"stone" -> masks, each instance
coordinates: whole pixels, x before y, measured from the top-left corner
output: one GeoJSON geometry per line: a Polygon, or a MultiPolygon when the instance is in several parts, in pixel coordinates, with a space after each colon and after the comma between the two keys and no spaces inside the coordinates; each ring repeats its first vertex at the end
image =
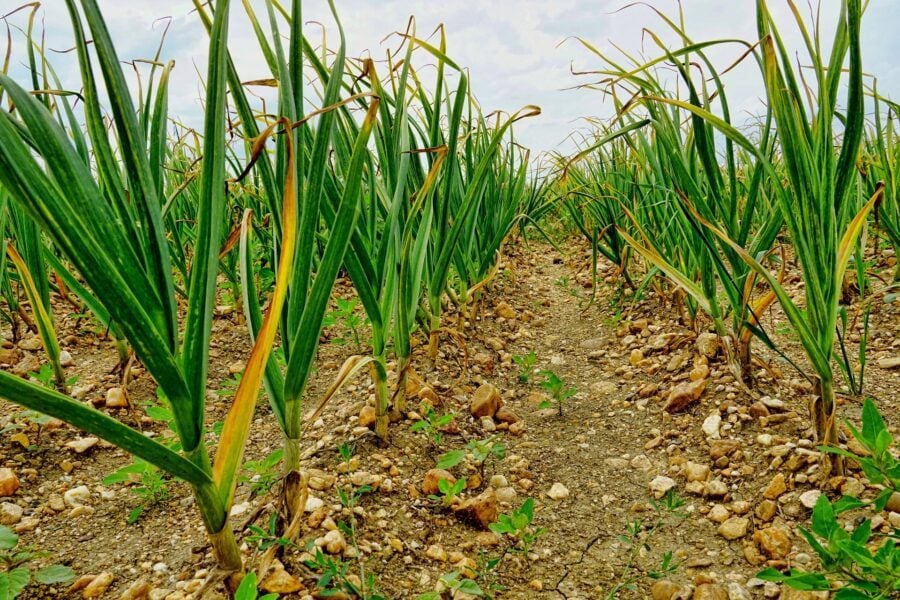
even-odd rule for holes
{"type": "Polygon", "coordinates": [[[519,417],[511,410],[506,407],[501,406],[497,411],[494,417],[498,422],[511,424],[515,423],[519,421],[519,417]]]}
{"type": "Polygon", "coordinates": [[[105,404],[107,408],[127,408],[129,405],[125,391],[120,387],[112,387],[106,391],[105,404]]]}
{"type": "Polygon", "coordinates": [[[33,351],[37,351],[43,348],[43,344],[39,336],[34,336],[21,340],[19,343],[19,347],[24,350],[33,351]]]}
{"type": "Polygon", "coordinates": [[[771,521],[774,517],[777,511],[777,504],[771,500],[763,500],[757,507],[755,511],[756,517],[765,522],[771,521]]]}
{"type": "Polygon", "coordinates": [[[821,490],[815,489],[804,492],[804,493],[800,495],[799,500],[802,505],[810,510],[814,508],[819,498],[822,494],[821,490]]]}
{"type": "Polygon", "coordinates": [[[752,600],[749,590],[748,590],[737,582],[729,582],[727,588],[728,600],[752,600]]]}
{"type": "Polygon", "coordinates": [[[634,457],[630,462],[630,466],[635,469],[645,472],[653,471],[653,465],[650,459],[644,454],[641,454],[634,457]]]}
{"type": "Polygon", "coordinates": [[[687,362],[689,357],[687,353],[678,353],[672,355],[669,361],[666,366],[666,370],[669,372],[675,372],[680,371],[687,362]]]}
{"type": "Polygon", "coordinates": [[[329,531],[321,538],[326,552],[333,555],[340,554],[346,550],[347,546],[345,538],[339,529],[336,529],[329,531]]]}
{"type": "Polygon", "coordinates": [[[437,544],[433,544],[427,548],[425,553],[426,557],[432,560],[443,562],[446,562],[448,559],[448,555],[442,546],[437,544]]]}
{"type": "Polygon", "coordinates": [[[503,404],[499,390],[494,385],[486,383],[481,385],[475,392],[470,403],[470,410],[473,416],[477,418],[495,416],[497,412],[503,404]]]}
{"type": "Polygon", "coordinates": [[[90,498],[90,489],[86,486],[82,485],[68,490],[63,495],[63,499],[66,505],[73,508],[85,505],[90,498]]]}
{"type": "Polygon", "coordinates": [[[661,475],[654,478],[649,484],[649,489],[657,499],[661,498],[670,490],[676,486],[676,482],[672,479],[661,475]]]}
{"type": "Polygon", "coordinates": [[[653,600],[672,600],[682,587],[669,580],[659,580],[654,583],[651,588],[651,595],[653,600]]]}
{"type": "Polygon", "coordinates": [[[438,481],[442,480],[446,480],[453,484],[456,482],[456,478],[447,470],[434,468],[428,471],[425,474],[422,486],[422,491],[427,495],[437,495],[440,493],[438,481]]]}
{"type": "Polygon", "coordinates": [[[102,572],[91,580],[82,590],[82,596],[86,599],[99,597],[104,594],[111,584],[113,580],[113,575],[109,572],[102,572]]]}
{"type": "Polygon", "coordinates": [[[786,492],[787,488],[783,473],[777,473],[774,477],[764,491],[763,495],[766,499],[775,500],[784,493],[786,492]]]}
{"type": "Polygon", "coordinates": [[[728,456],[738,450],[741,445],[739,441],[728,439],[723,440],[715,440],[710,442],[710,456],[714,461],[726,456],[728,456]]]}
{"type": "Polygon", "coordinates": [[[758,419],[763,417],[767,417],[771,414],[769,410],[762,402],[755,402],[749,407],[748,411],[751,417],[758,419]]]}
{"type": "Polygon", "coordinates": [[[48,500],[48,504],[49,508],[55,512],[61,512],[65,510],[66,506],[63,497],[59,494],[54,493],[49,496],[48,500]]]}
{"type": "Polygon", "coordinates": [[[701,363],[695,365],[689,374],[689,379],[692,381],[696,381],[705,379],[709,377],[710,371],[709,367],[706,363],[701,363]]]}
{"type": "Polygon", "coordinates": [[[693,596],[693,600],[729,600],[727,591],[719,585],[710,583],[705,583],[700,585],[696,588],[693,596]]]}
{"type": "Polygon", "coordinates": [[[8,497],[13,495],[20,488],[20,481],[12,469],[6,468],[0,468],[0,497],[8,497]]]}
{"type": "Polygon", "coordinates": [[[498,502],[510,504],[515,501],[517,497],[517,493],[515,489],[510,486],[495,488],[495,492],[497,497],[498,502]]]}
{"type": "Polygon", "coordinates": [[[634,349],[630,352],[629,359],[629,363],[633,366],[637,366],[640,362],[644,360],[643,352],[639,349],[634,349]]]}
{"type": "Polygon", "coordinates": [[[890,512],[900,512],[900,492],[894,492],[889,498],[887,503],[885,509],[890,512]]]}
{"type": "Polygon", "coordinates": [[[747,534],[750,523],[750,519],[743,517],[731,517],[725,521],[718,527],[717,531],[721,536],[730,541],[742,538],[747,534]]]}
{"type": "Polygon", "coordinates": [[[727,495],[729,491],[727,484],[719,479],[714,479],[706,484],[704,492],[707,496],[714,497],[723,497],[727,495]]]}
{"type": "Polygon", "coordinates": [[[366,405],[360,410],[358,417],[357,425],[361,427],[365,427],[370,429],[374,427],[376,420],[376,410],[374,406],[366,405]]]}
{"type": "Polygon", "coordinates": [[[485,491],[475,498],[470,498],[466,500],[461,504],[453,508],[454,512],[463,520],[467,521],[479,527],[484,530],[488,529],[490,525],[496,521],[499,513],[497,496],[493,488],[488,487],[485,491]]]}
{"type": "Polygon", "coordinates": [[[90,436],[90,437],[79,438],[65,444],[66,447],[74,451],[78,454],[83,454],[94,447],[99,443],[99,438],[90,436]]]}
{"type": "Polygon", "coordinates": [[[126,589],[123,592],[119,598],[119,600],[144,600],[148,598],[152,588],[148,582],[142,579],[133,583],[126,589]]]}
{"type": "Polygon", "coordinates": [[[479,533],[475,537],[475,543],[479,546],[487,548],[499,546],[502,540],[499,535],[490,531],[484,531],[479,533]]]}
{"type": "Polygon", "coordinates": [[[513,308],[508,304],[504,302],[500,302],[500,303],[496,305],[494,313],[497,317],[501,317],[505,319],[516,319],[517,314],[513,308]]]}
{"type": "Polygon", "coordinates": [[[602,381],[600,382],[595,382],[591,384],[590,389],[592,393],[598,396],[605,396],[617,394],[619,390],[619,386],[613,381],[602,381]]]}
{"type": "Polygon", "coordinates": [[[708,518],[713,521],[720,524],[724,523],[731,516],[730,513],[726,507],[720,504],[717,504],[712,507],[707,515],[708,518]]]}
{"type": "Polygon", "coordinates": [[[550,489],[547,493],[547,496],[554,500],[562,500],[569,497],[570,491],[561,483],[557,482],[552,485],[550,489]]]}
{"type": "Polygon", "coordinates": [[[760,400],[761,403],[771,411],[775,411],[782,412],[788,409],[784,401],[778,398],[773,398],[769,396],[763,396],[760,400]]]}
{"type": "Polygon", "coordinates": [[[276,567],[265,577],[260,585],[261,589],[267,593],[284,594],[289,594],[298,592],[305,589],[304,585],[295,577],[286,571],[281,563],[276,563],[276,567]]]}
{"type": "Polygon", "coordinates": [[[719,353],[719,340],[717,334],[713,333],[705,332],[698,335],[695,343],[695,347],[699,354],[708,358],[713,358],[719,353]]]}
{"type": "Polygon", "coordinates": [[[895,356],[893,357],[888,357],[880,359],[876,362],[877,366],[882,369],[888,370],[900,368],[900,356],[895,356]]]}
{"type": "Polygon", "coordinates": [[[9,502],[0,503],[0,524],[5,525],[13,525],[20,522],[24,513],[24,509],[19,505],[9,502]]]}
{"type": "Polygon", "coordinates": [[[705,419],[702,425],[701,429],[708,439],[717,439],[721,437],[719,431],[722,420],[720,415],[718,412],[714,412],[705,419]]]}
{"type": "Polygon", "coordinates": [[[789,535],[782,527],[768,527],[757,531],[753,535],[753,541],[759,546],[760,550],[770,558],[776,560],[781,560],[787,558],[791,551],[792,543],[789,535]]]}
{"type": "Polygon", "coordinates": [[[699,380],[684,382],[679,384],[670,390],[664,409],[668,412],[673,413],[682,412],[699,399],[706,387],[708,380],[699,380]]]}
{"type": "Polygon", "coordinates": [[[74,361],[71,353],[67,350],[61,350],[59,354],[59,360],[60,366],[65,367],[70,367],[74,365],[74,361]]]}
{"type": "Polygon", "coordinates": [[[779,597],[779,600],[828,600],[830,597],[830,592],[826,591],[816,591],[818,592],[797,590],[784,586],[779,597]]]}
{"type": "Polygon", "coordinates": [[[689,461],[685,465],[684,470],[685,476],[688,482],[705,482],[710,476],[711,470],[709,466],[689,461]]]}
{"type": "Polygon", "coordinates": [[[325,471],[317,469],[311,469],[309,472],[309,479],[308,484],[311,489],[318,491],[323,491],[331,489],[334,485],[337,477],[325,471]]]}
{"type": "Polygon", "coordinates": [[[324,501],[316,496],[309,495],[304,506],[304,512],[309,513],[313,513],[323,507],[324,507],[324,501]]]}

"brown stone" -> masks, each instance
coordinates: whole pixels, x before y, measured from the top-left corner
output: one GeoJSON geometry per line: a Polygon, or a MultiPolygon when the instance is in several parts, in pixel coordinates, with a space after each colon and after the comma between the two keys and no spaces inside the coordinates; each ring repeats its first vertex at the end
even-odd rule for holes
{"type": "Polygon", "coordinates": [[[694,381],[702,380],[708,378],[710,371],[709,367],[705,363],[701,363],[695,365],[689,374],[689,380],[694,381]]]}
{"type": "Polygon", "coordinates": [[[426,385],[418,391],[417,397],[421,400],[428,403],[430,406],[434,407],[438,406],[440,402],[439,398],[434,390],[430,386],[426,385]]]}
{"type": "Polygon", "coordinates": [[[473,416],[478,418],[485,417],[493,417],[503,404],[499,390],[491,384],[482,384],[475,392],[470,402],[470,410],[473,416]]]}
{"type": "Polygon", "coordinates": [[[721,536],[728,540],[735,540],[745,536],[747,533],[749,526],[749,519],[742,517],[731,517],[722,523],[717,530],[721,536]]]}
{"type": "Polygon", "coordinates": [[[680,586],[672,581],[666,580],[661,580],[654,583],[651,588],[651,595],[653,600],[671,600],[680,591],[680,586]]]}
{"type": "Polygon", "coordinates": [[[471,523],[485,530],[498,519],[498,502],[493,488],[490,487],[477,497],[468,499],[452,510],[462,519],[471,523]]]}
{"type": "Polygon", "coordinates": [[[765,522],[771,521],[774,517],[777,511],[777,504],[771,500],[763,500],[757,507],[755,511],[756,517],[765,522]]]}
{"type": "Polygon", "coordinates": [[[692,598],[695,600],[729,600],[729,596],[726,590],[717,584],[705,583],[697,587],[692,598]]]}
{"type": "Polygon", "coordinates": [[[264,579],[260,586],[262,590],[269,593],[286,594],[295,593],[305,589],[302,583],[283,568],[277,568],[264,579]]]}
{"type": "Polygon", "coordinates": [[[754,402],[749,408],[749,413],[753,418],[757,419],[770,416],[770,411],[765,405],[760,402],[754,402]]]}
{"type": "Polygon", "coordinates": [[[138,580],[126,589],[119,598],[119,600],[145,600],[149,595],[152,588],[150,584],[144,580],[138,580]]]}
{"type": "Polygon", "coordinates": [[[0,497],[6,497],[11,496],[19,489],[20,485],[19,479],[11,469],[7,468],[0,468],[0,497]]]}
{"type": "Polygon", "coordinates": [[[715,440],[710,442],[710,456],[713,460],[717,460],[723,457],[725,457],[737,451],[740,447],[740,443],[735,440],[725,439],[727,440],[715,440]]]}
{"type": "Polygon", "coordinates": [[[765,490],[764,489],[763,495],[766,499],[775,500],[780,496],[787,491],[787,487],[783,473],[777,473],[775,476],[765,490]]]}
{"type": "Polygon", "coordinates": [[[499,546],[502,540],[496,533],[488,531],[478,533],[475,537],[476,544],[482,547],[494,547],[499,546]]]}
{"type": "Polygon", "coordinates": [[[509,409],[505,407],[499,408],[494,417],[497,421],[511,424],[515,423],[519,421],[519,417],[515,413],[509,409]]]}
{"type": "Polygon", "coordinates": [[[85,599],[101,597],[106,592],[113,580],[113,574],[108,572],[103,572],[98,575],[83,588],[82,595],[85,599]]]}
{"type": "Polygon", "coordinates": [[[111,408],[127,408],[129,404],[126,393],[122,387],[113,387],[106,391],[105,402],[106,407],[111,408]]]}
{"type": "Polygon", "coordinates": [[[707,480],[711,473],[709,466],[689,461],[685,465],[685,475],[688,482],[703,482],[707,480]]]}
{"type": "Polygon", "coordinates": [[[786,531],[779,527],[767,527],[767,528],[756,531],[753,536],[754,541],[769,558],[779,560],[786,558],[790,553],[792,545],[790,537],[786,531]]]}
{"type": "Polygon", "coordinates": [[[358,426],[363,427],[371,428],[374,426],[376,419],[376,408],[370,405],[366,405],[360,411],[358,419],[358,426]]]}
{"type": "Polygon", "coordinates": [[[753,566],[758,566],[763,565],[766,561],[766,557],[762,554],[754,543],[746,542],[743,547],[744,556],[748,563],[753,566]]]}
{"type": "Polygon", "coordinates": [[[495,315],[507,319],[515,319],[517,315],[514,309],[508,304],[504,302],[500,302],[495,308],[495,315]]]}
{"type": "Polygon", "coordinates": [[[780,600],[828,600],[830,597],[830,592],[826,591],[811,591],[795,590],[786,586],[782,590],[780,597],[780,600]]]}
{"type": "Polygon", "coordinates": [[[440,493],[438,481],[442,480],[447,480],[452,484],[456,483],[456,478],[449,472],[443,469],[438,469],[434,468],[426,472],[422,485],[422,491],[427,495],[436,495],[440,493]]]}
{"type": "Polygon", "coordinates": [[[708,380],[705,379],[701,380],[684,382],[677,385],[670,391],[667,400],[664,410],[670,413],[675,413],[682,412],[699,399],[706,387],[708,380]]]}
{"type": "Polygon", "coordinates": [[[890,497],[886,505],[885,509],[890,512],[900,513],[900,492],[894,492],[890,497]]]}

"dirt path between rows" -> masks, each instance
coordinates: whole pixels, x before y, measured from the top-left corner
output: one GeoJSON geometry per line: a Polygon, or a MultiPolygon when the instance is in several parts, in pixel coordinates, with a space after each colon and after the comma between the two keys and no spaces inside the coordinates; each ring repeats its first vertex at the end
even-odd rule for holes
{"type": "MultiPolygon", "coordinates": [[[[809,435],[803,382],[776,358],[760,353],[784,374],[777,380],[760,371],[755,401],[735,386],[720,359],[651,292],[640,303],[613,302],[616,286],[601,284],[591,306],[587,251],[573,242],[564,256],[546,245],[515,248],[482,298],[481,318],[465,329],[464,352],[458,337],[444,336],[434,369],[419,348],[413,364],[424,383],[419,392],[439,414],[455,414],[438,443],[410,429],[426,408],[411,400],[409,418],[391,426],[391,444],[382,446],[358,420],[361,407],[372,398],[372,385],[361,377],[345,388],[310,429],[304,443],[314,480],[307,523],[300,541],[284,550],[280,584],[285,598],[310,598],[329,567],[356,584],[367,579],[388,599],[412,598],[440,587],[440,577],[455,571],[473,576],[484,589],[497,582],[497,598],[657,598],[669,600],[692,589],[695,600],[779,597],[780,588],[753,578],[765,565],[809,567],[813,559],[795,528],[805,521],[818,463],[809,435]],[[543,529],[527,555],[426,497],[422,481],[443,454],[484,438],[504,443],[506,457],[487,466],[483,478],[470,460],[450,470],[474,485],[460,499],[492,494],[497,512],[509,514],[531,496],[536,504],[533,530],[543,529]],[[511,415],[485,420],[472,417],[469,404],[482,384],[495,385],[511,415]],[[704,380],[703,393],[683,412],[671,415],[662,409],[672,387],[704,380]],[[548,369],[577,392],[558,411],[540,406],[549,398],[539,383],[548,369]],[[530,381],[522,384],[512,356],[536,356],[530,381]],[[341,505],[338,489],[349,492],[371,486],[352,509],[341,505]],[[342,444],[354,454],[348,466],[337,451],[342,444]],[[324,550],[319,566],[309,566],[316,547],[324,550]],[[666,505],[663,493],[670,487],[679,500],[666,505]],[[353,534],[338,531],[340,524],[354,524],[353,534]],[[484,561],[499,557],[503,558],[492,571],[484,561]]],[[[3,437],[0,460],[19,475],[23,487],[7,500],[23,510],[13,525],[27,544],[52,552],[52,560],[70,564],[79,575],[110,574],[104,598],[119,598],[128,588],[152,599],[184,600],[201,588],[212,564],[186,485],[169,482],[166,497],[146,509],[135,525],[125,519],[139,501],[127,485],[102,486],[101,479],[129,461],[123,453],[99,443],[79,454],[65,444],[85,437],[66,427],[40,431],[11,405],[2,405],[3,424],[21,426],[3,437]],[[80,489],[81,509],[63,499],[80,489]],[[11,436],[26,432],[28,445],[11,436]]],[[[145,415],[154,387],[138,368],[127,392],[135,410],[103,408],[118,379],[109,373],[116,360],[112,346],[82,322],[73,322],[60,306],[59,319],[85,401],[159,436],[166,427],[145,415]]],[[[223,314],[215,319],[208,422],[221,420],[229,402],[229,380],[247,354],[246,334],[236,314],[223,314]]],[[[345,358],[356,351],[341,322],[326,331],[309,397],[316,398],[345,358]]],[[[871,360],[897,354],[900,306],[880,306],[872,318],[871,360]]],[[[900,382],[896,370],[870,369],[867,386],[896,430],[900,382]]],[[[237,493],[233,522],[267,527],[272,496],[251,493],[250,474],[237,493]]],[[[281,445],[268,406],[262,401],[252,432],[246,459],[259,461],[281,445]]],[[[870,496],[875,492],[854,474],[829,482],[825,489],[870,496]]],[[[22,598],[74,598],[81,593],[47,586],[29,588],[22,598]]],[[[15,348],[12,370],[37,363],[39,353],[15,348]]],[[[243,532],[250,563],[257,558],[252,531],[243,532]]],[[[780,330],[777,312],[763,323],[772,331],[780,330]]],[[[855,419],[859,405],[847,401],[843,413],[855,419]]],[[[900,519],[896,513],[883,515],[883,528],[900,519]]],[[[783,343],[795,357],[795,343],[786,332],[783,343]]],[[[338,293],[353,297],[345,281],[338,293]]],[[[599,276],[614,277],[609,264],[599,276]]]]}

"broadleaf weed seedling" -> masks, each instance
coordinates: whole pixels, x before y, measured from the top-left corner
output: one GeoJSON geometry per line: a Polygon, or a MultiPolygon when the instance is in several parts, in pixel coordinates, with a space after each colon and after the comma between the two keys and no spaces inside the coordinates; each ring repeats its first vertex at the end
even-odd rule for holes
{"type": "Polygon", "coordinates": [[[277,468],[282,461],[283,453],[283,449],[279,449],[272,452],[262,459],[253,461],[247,461],[244,465],[245,470],[250,475],[242,475],[239,480],[242,483],[249,484],[252,497],[267,493],[281,477],[281,475],[277,468]]]}
{"type": "Polygon", "coordinates": [[[434,447],[438,447],[443,441],[443,433],[441,429],[451,424],[455,418],[455,413],[449,413],[439,414],[429,405],[424,403],[419,407],[425,417],[413,424],[410,428],[410,432],[423,432],[428,438],[434,447]]]}
{"type": "Polygon", "coordinates": [[[527,556],[537,539],[545,533],[545,528],[533,528],[532,524],[534,517],[534,499],[529,497],[523,502],[521,506],[510,513],[501,514],[496,522],[489,526],[491,531],[499,535],[508,535],[516,540],[512,550],[521,552],[527,556]]]}
{"type": "Polygon", "coordinates": [[[540,409],[555,408],[561,417],[563,413],[563,403],[576,394],[578,390],[574,387],[567,387],[566,383],[552,370],[546,369],[539,373],[545,377],[540,386],[549,393],[551,398],[540,403],[540,409]]]}
{"type": "Polygon", "coordinates": [[[115,471],[101,481],[106,487],[118,484],[130,484],[127,489],[138,499],[138,505],[129,511],[126,521],[129,525],[136,523],[147,510],[168,500],[170,496],[169,481],[163,472],[151,464],[136,458],[132,463],[115,471]]]}
{"type": "Polygon", "coordinates": [[[534,374],[534,368],[537,358],[534,351],[530,351],[528,354],[520,355],[513,355],[512,358],[513,362],[520,368],[518,375],[518,381],[522,384],[528,384],[533,376],[534,374]]]}
{"type": "Polygon", "coordinates": [[[441,479],[437,482],[440,495],[434,494],[429,495],[428,498],[434,502],[439,503],[441,507],[445,509],[450,507],[459,495],[466,489],[467,481],[465,478],[459,478],[454,483],[447,479],[441,479]]]}
{"type": "Polygon", "coordinates": [[[258,551],[263,552],[274,546],[278,546],[284,548],[295,544],[292,540],[278,534],[278,514],[273,511],[265,529],[257,525],[252,524],[247,527],[250,533],[246,538],[247,542],[256,547],[258,551]]]}
{"type": "Polygon", "coordinates": [[[500,461],[506,456],[506,446],[497,435],[483,440],[471,440],[467,443],[466,448],[450,451],[441,455],[436,464],[437,468],[449,470],[460,464],[470,453],[483,479],[486,465],[490,460],[500,461]]]}
{"type": "Polygon", "coordinates": [[[663,528],[670,524],[673,518],[678,521],[686,519],[688,514],[682,511],[686,502],[671,489],[660,502],[652,498],[649,503],[654,512],[652,519],[637,519],[627,522],[625,527],[626,533],[617,537],[623,548],[628,549],[628,557],[618,577],[618,581],[604,597],[608,600],[615,600],[623,590],[636,591],[638,582],[644,577],[660,579],[677,571],[679,564],[673,560],[673,552],[664,551],[657,568],[643,568],[638,565],[638,560],[652,549],[651,542],[653,537],[663,528]]]}
{"type": "Polygon", "coordinates": [[[4,599],[12,600],[18,597],[33,579],[37,583],[48,585],[68,582],[75,578],[75,572],[69,567],[57,564],[48,566],[33,572],[28,564],[32,561],[49,555],[46,553],[18,547],[19,537],[12,529],[4,525],[0,525],[0,562],[2,566],[0,573],[0,590],[4,599]]]}

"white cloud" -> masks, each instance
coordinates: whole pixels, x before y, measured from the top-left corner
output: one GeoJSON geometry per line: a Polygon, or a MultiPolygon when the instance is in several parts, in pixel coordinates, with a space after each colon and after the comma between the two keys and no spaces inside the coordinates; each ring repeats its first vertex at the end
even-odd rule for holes
{"type": "MultiPolygon", "coordinates": [[[[658,50],[643,29],[652,29],[673,47],[677,40],[657,15],[644,5],[620,10],[627,0],[493,0],[456,0],[452,2],[337,0],[338,8],[347,36],[350,56],[370,54],[378,60],[399,38],[381,39],[405,28],[409,15],[416,14],[419,36],[429,36],[441,22],[447,28],[449,53],[458,63],[470,69],[473,88],[484,108],[513,111],[525,104],[539,104],[544,115],[520,123],[518,140],[537,150],[553,149],[574,129],[583,125],[582,117],[610,114],[611,106],[598,91],[565,89],[587,81],[570,75],[569,69],[588,70],[600,68],[601,62],[571,37],[584,37],[604,53],[621,58],[616,46],[636,55],[657,56],[658,50]]],[[[171,112],[197,124],[201,83],[197,74],[205,71],[206,35],[189,0],[99,0],[122,59],[149,58],[154,53],[164,26],[161,17],[172,17],[163,57],[176,60],[171,89],[171,112]]],[[[684,0],[684,13],[689,33],[694,40],[732,38],[754,41],[756,29],[753,0],[684,0]]],[[[872,0],[864,22],[865,59],[868,72],[879,75],[880,91],[900,99],[900,69],[894,60],[900,48],[892,30],[896,25],[895,0],[872,0]]],[[[240,2],[234,0],[230,45],[242,79],[264,78],[268,73],[240,2]]],[[[762,89],[754,66],[748,63],[725,77],[733,112],[757,111],[762,89]]],[[[43,7],[48,47],[60,49],[72,46],[68,15],[62,0],[49,0],[43,7]]],[[[314,22],[326,23],[329,40],[334,40],[335,31],[326,0],[308,0],[303,4],[307,35],[318,44],[322,31],[314,22]]],[[[784,26],[789,43],[800,43],[784,0],[770,0],[770,6],[784,26]]],[[[53,57],[67,85],[77,85],[72,54],[53,57]]],[[[736,44],[709,52],[719,68],[727,65],[742,52],[736,44]]],[[[823,0],[823,30],[830,32],[838,2],[823,0]]],[[[650,4],[677,17],[677,3],[673,0],[650,0],[650,4]]],[[[14,47],[14,74],[22,77],[24,58],[21,47],[14,47]]],[[[18,6],[22,0],[0,0],[0,15],[18,6]]],[[[266,17],[263,3],[252,0],[260,18],[266,17]]],[[[11,19],[14,24],[24,25],[23,12],[11,19]]]]}

